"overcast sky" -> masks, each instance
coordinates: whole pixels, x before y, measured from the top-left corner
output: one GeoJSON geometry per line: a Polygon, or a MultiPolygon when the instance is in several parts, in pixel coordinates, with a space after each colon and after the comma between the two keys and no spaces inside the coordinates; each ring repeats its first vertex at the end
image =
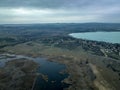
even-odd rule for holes
{"type": "Polygon", "coordinates": [[[0,22],[1,24],[6,23],[10,24],[15,23],[53,23],[76,23],[95,22],[103,22],[120,23],[120,0],[0,0],[0,22]]]}

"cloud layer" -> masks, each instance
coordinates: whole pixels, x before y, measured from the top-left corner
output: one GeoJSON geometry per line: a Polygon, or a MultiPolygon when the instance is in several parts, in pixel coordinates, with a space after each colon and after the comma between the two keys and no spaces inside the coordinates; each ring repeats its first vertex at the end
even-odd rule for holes
{"type": "Polygon", "coordinates": [[[120,1],[118,0],[0,0],[0,23],[53,23],[60,22],[60,23],[64,22],[69,23],[74,22],[78,23],[87,22],[120,22],[120,1]]]}

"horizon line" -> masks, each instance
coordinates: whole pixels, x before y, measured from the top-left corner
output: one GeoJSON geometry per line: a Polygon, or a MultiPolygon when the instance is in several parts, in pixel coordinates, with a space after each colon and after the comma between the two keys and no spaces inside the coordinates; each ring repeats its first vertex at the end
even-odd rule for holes
{"type": "Polygon", "coordinates": [[[0,23],[0,25],[24,25],[37,24],[120,24],[119,22],[82,22],[84,23],[80,22],[72,22],[74,23],[70,22],[69,23],[67,22],[63,22],[65,23],[59,22],[61,23],[57,22],[53,23],[55,22],[49,22],[51,23],[0,23]]]}

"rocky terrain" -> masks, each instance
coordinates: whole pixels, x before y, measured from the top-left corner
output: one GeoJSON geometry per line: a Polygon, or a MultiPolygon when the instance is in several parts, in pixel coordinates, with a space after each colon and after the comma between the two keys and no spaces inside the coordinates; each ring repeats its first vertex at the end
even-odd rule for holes
{"type": "Polygon", "coordinates": [[[20,59],[18,60],[14,60],[7,62],[5,67],[1,68],[0,69],[0,90],[9,90],[7,89],[12,90],[30,90],[32,87],[34,80],[36,76],[35,72],[37,67],[39,66],[34,62],[29,60],[24,59],[20,59]]]}

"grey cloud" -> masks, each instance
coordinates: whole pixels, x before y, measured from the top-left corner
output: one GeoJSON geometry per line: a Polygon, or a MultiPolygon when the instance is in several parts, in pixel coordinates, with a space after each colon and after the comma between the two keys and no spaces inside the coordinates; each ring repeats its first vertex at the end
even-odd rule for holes
{"type": "Polygon", "coordinates": [[[17,23],[38,22],[60,22],[58,21],[65,22],[120,22],[120,0],[0,0],[0,23],[5,23],[9,22],[14,23],[19,22],[17,23]],[[23,8],[23,12],[21,14],[21,10],[18,9],[23,8]],[[36,13],[31,14],[32,10],[36,13]],[[14,9],[19,10],[16,12],[14,10],[14,9]],[[41,10],[43,11],[43,13],[38,11],[41,10]],[[25,15],[23,14],[27,12],[28,14],[25,15]],[[13,13],[14,11],[15,13],[13,13]],[[42,17],[42,21],[41,19],[42,17]]]}
{"type": "Polygon", "coordinates": [[[0,0],[0,6],[3,7],[31,7],[34,8],[32,7],[37,8],[39,7],[40,8],[53,8],[62,7],[62,5],[66,3],[66,0],[0,0]]]}
{"type": "Polygon", "coordinates": [[[45,8],[52,9],[77,9],[78,11],[82,10],[86,10],[87,9],[92,11],[92,10],[96,9],[100,10],[98,9],[105,9],[111,7],[109,8],[115,7],[119,7],[120,5],[120,0],[0,0],[0,8],[17,8],[21,7],[28,8],[47,9],[45,8]]]}
{"type": "Polygon", "coordinates": [[[79,7],[83,7],[88,6],[94,3],[100,3],[98,1],[100,0],[0,0],[0,7],[25,7],[40,8],[69,8],[67,7],[71,8],[72,6],[72,8],[79,7]]]}

